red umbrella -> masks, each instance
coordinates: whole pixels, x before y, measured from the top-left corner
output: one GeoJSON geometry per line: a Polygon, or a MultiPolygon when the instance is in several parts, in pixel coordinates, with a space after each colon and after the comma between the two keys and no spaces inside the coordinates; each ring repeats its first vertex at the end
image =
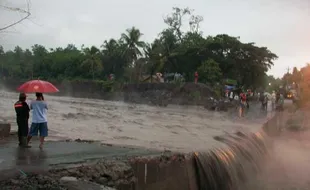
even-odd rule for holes
{"type": "Polygon", "coordinates": [[[23,84],[17,89],[19,92],[30,93],[34,93],[38,92],[45,93],[52,93],[59,92],[59,91],[54,85],[49,82],[41,80],[32,80],[23,84]]]}

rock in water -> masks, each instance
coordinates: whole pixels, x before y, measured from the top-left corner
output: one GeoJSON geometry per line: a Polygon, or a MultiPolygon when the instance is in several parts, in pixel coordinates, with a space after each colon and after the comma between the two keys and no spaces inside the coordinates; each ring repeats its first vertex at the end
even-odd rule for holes
{"type": "Polygon", "coordinates": [[[65,176],[61,178],[60,181],[65,182],[73,182],[78,181],[76,177],[66,176],[65,176]]]}
{"type": "Polygon", "coordinates": [[[301,112],[295,112],[292,116],[286,123],[286,129],[290,131],[298,131],[303,129],[303,125],[305,117],[305,115],[301,112]]]}
{"type": "Polygon", "coordinates": [[[115,190],[117,189],[113,188],[105,186],[101,186],[101,190],[115,190]]]}
{"type": "Polygon", "coordinates": [[[67,189],[72,190],[116,190],[116,189],[108,187],[94,183],[87,181],[79,181],[74,177],[61,177],[62,185],[66,187],[67,189]]]}

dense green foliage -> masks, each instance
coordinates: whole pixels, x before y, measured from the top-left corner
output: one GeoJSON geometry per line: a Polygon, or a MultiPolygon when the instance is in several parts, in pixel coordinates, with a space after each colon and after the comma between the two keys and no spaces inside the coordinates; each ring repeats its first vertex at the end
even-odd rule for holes
{"type": "Polygon", "coordinates": [[[183,9],[177,8],[173,8],[173,13],[167,16],[164,20],[167,26],[152,43],[148,43],[141,41],[142,32],[138,29],[134,27],[128,29],[125,33],[121,34],[120,39],[111,39],[104,41],[101,47],[85,47],[83,45],[80,49],[71,44],[64,48],[49,49],[41,45],[36,44],[29,49],[23,49],[17,46],[14,50],[5,52],[0,45],[0,55],[1,75],[7,78],[28,79],[35,78],[61,80],[67,79],[106,80],[109,74],[114,74],[116,80],[130,82],[136,82],[141,81],[141,77],[159,72],[164,73],[173,73],[177,72],[183,74],[187,81],[193,81],[195,71],[199,71],[200,82],[206,82],[211,83],[220,82],[225,78],[229,78],[237,80],[239,84],[249,87],[257,88],[263,85],[266,78],[266,73],[273,63],[277,56],[265,47],[258,47],[253,43],[242,43],[238,37],[234,37],[224,34],[204,37],[200,31],[199,26],[203,19],[201,16],[193,15],[193,11],[187,8],[183,9]],[[190,20],[188,24],[190,29],[187,32],[180,29],[184,27],[186,16],[190,20]]]}

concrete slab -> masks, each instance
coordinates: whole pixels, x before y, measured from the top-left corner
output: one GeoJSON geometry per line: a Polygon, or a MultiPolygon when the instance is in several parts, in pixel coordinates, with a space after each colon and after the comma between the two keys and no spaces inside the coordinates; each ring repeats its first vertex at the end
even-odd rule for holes
{"type": "Polygon", "coordinates": [[[11,126],[11,124],[9,123],[0,123],[0,138],[2,138],[10,136],[11,126]]]}
{"type": "Polygon", "coordinates": [[[68,142],[46,142],[44,149],[40,150],[38,147],[38,142],[34,142],[30,145],[34,146],[28,149],[20,148],[17,145],[15,141],[10,141],[0,145],[0,179],[3,179],[15,174],[25,175],[26,176],[28,172],[35,173],[41,173],[51,168],[66,167],[76,164],[85,163],[99,159],[106,158],[106,159],[123,158],[134,156],[155,156],[160,154],[160,152],[151,150],[134,148],[127,148],[112,146],[100,145],[100,143],[90,143],[68,142]]]}

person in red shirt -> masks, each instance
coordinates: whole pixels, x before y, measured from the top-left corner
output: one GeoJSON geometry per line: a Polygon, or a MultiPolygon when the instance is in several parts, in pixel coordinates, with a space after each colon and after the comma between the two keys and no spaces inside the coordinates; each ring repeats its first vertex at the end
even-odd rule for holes
{"type": "Polygon", "coordinates": [[[245,93],[241,93],[240,96],[239,112],[239,117],[244,117],[244,111],[247,104],[247,100],[246,100],[247,98],[245,93]]]}
{"type": "Polygon", "coordinates": [[[198,75],[199,77],[197,70],[194,75],[195,77],[195,84],[197,84],[198,80],[198,75]]]}

